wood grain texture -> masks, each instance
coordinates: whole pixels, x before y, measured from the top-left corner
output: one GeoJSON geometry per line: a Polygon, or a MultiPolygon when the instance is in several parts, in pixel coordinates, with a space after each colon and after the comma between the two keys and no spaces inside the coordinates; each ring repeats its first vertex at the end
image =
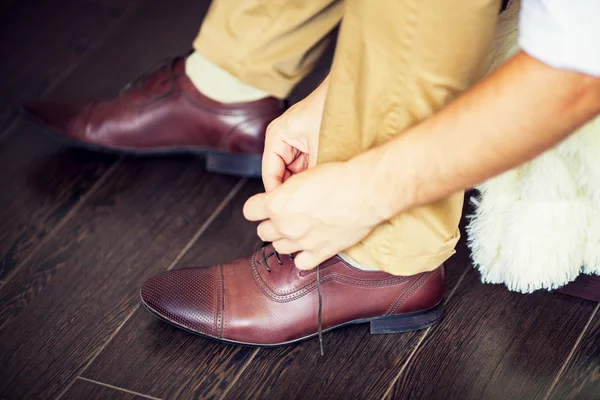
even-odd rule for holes
{"type": "Polygon", "coordinates": [[[108,6],[117,7],[131,6],[137,3],[142,3],[143,5],[143,0],[79,0],[81,1],[108,6]]]}
{"type": "MultiPolygon", "coordinates": [[[[0,219],[4,228],[0,232],[0,279],[5,279],[31,252],[62,219],[113,163],[117,157],[76,150],[49,136],[40,129],[20,119],[8,135],[0,136],[0,185],[3,189],[0,198],[0,219]]],[[[114,96],[129,81],[160,59],[183,49],[188,49],[207,7],[207,1],[186,0],[178,2],[179,8],[159,0],[146,0],[143,5],[102,45],[71,74],[67,80],[53,90],[47,97],[58,100],[88,100],[114,96]]],[[[84,24],[86,19],[101,19],[101,15],[78,15],[82,21],[72,26],[63,21],[64,29],[76,36],[81,34],[77,24],[84,24]]],[[[92,9],[102,6],[88,4],[92,9]]],[[[36,59],[30,59],[30,63],[35,64],[36,59]]]]}
{"type": "Polygon", "coordinates": [[[0,35],[7,40],[2,40],[2,53],[7,55],[0,64],[0,75],[11,78],[0,80],[0,104],[9,107],[0,113],[4,117],[0,122],[1,128],[10,123],[11,129],[0,135],[0,185],[2,192],[0,199],[0,218],[3,228],[0,232],[0,279],[4,279],[18,265],[104,172],[114,157],[101,157],[74,152],[64,152],[64,146],[47,137],[42,137],[33,127],[20,123],[15,109],[22,100],[41,95],[75,63],[79,62],[87,53],[91,45],[104,37],[106,28],[117,22],[124,13],[124,9],[84,3],[74,0],[53,3],[36,0],[26,0],[12,4],[0,18],[0,35]]]}
{"type": "Polygon", "coordinates": [[[562,288],[557,290],[557,292],[590,300],[600,302],[600,276],[581,274],[577,279],[562,288]]]}
{"type": "Polygon", "coordinates": [[[39,0],[23,0],[12,3],[6,11],[0,14],[0,35],[3,39],[1,45],[3,60],[0,64],[0,75],[11,79],[0,79],[0,103],[4,106],[15,106],[24,100],[40,96],[75,63],[79,61],[94,45],[103,40],[108,28],[117,21],[126,12],[123,5],[115,7],[89,3],[78,0],[65,0],[54,2],[39,0]]]}
{"type": "Polygon", "coordinates": [[[10,10],[13,5],[13,4],[17,2],[17,0],[1,0],[0,3],[0,15],[4,14],[6,12],[10,12],[10,10]]]}
{"type": "Polygon", "coordinates": [[[104,44],[96,49],[92,55],[75,72],[86,72],[70,74],[67,82],[54,90],[47,98],[55,100],[76,100],[87,101],[116,96],[125,85],[165,58],[188,52],[197,33],[210,4],[210,0],[179,0],[168,2],[161,0],[144,0],[132,15],[113,32],[104,44]]]}
{"type": "Polygon", "coordinates": [[[37,128],[21,123],[6,137],[0,143],[0,184],[2,191],[0,198],[0,218],[2,225],[0,232],[0,278],[9,280],[12,273],[31,253],[94,185],[116,159],[117,157],[90,153],[67,148],[52,138],[40,134],[37,128]]]}
{"type": "Polygon", "coordinates": [[[122,164],[108,182],[99,189],[59,233],[45,242],[37,253],[0,291],[0,366],[0,398],[52,398],[83,369],[102,349],[112,335],[139,305],[139,288],[146,279],[169,266],[235,185],[237,180],[206,173],[195,160],[131,160],[122,164]]]}
{"type": "MultiPolygon", "coordinates": [[[[185,332],[157,319],[144,309],[140,308],[100,355],[83,374],[84,377],[160,398],[216,398],[226,389],[251,358],[255,349],[225,345],[185,332]]],[[[251,182],[245,187],[193,245],[175,268],[193,265],[210,265],[225,262],[250,254],[260,247],[261,243],[256,233],[256,225],[245,220],[241,211],[246,199],[261,189],[259,182],[251,182]]]]}
{"type": "Polygon", "coordinates": [[[478,272],[471,269],[457,291],[442,324],[426,338],[415,354],[414,359],[394,386],[388,398],[411,399],[541,399],[545,395],[593,311],[592,303],[579,299],[545,292],[526,295],[510,292],[504,286],[480,284],[478,272]]]}
{"type": "Polygon", "coordinates": [[[140,400],[153,399],[150,397],[139,395],[112,388],[81,379],[77,379],[73,385],[61,398],[61,400],[140,400]]]}
{"type": "Polygon", "coordinates": [[[600,399],[600,305],[597,305],[595,314],[589,326],[566,366],[549,396],[549,400],[581,399],[592,400],[600,399]]]}

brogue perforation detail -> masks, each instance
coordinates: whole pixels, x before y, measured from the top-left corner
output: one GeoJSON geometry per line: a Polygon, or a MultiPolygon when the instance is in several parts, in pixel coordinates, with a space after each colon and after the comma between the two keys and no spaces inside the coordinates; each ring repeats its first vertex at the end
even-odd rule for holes
{"type": "Polygon", "coordinates": [[[218,271],[217,276],[219,277],[219,281],[215,286],[219,287],[220,293],[220,297],[217,298],[217,311],[215,316],[217,320],[216,331],[222,338],[223,336],[224,323],[223,319],[225,310],[224,306],[225,302],[225,286],[223,270],[223,265],[219,263],[217,270],[218,271]]]}

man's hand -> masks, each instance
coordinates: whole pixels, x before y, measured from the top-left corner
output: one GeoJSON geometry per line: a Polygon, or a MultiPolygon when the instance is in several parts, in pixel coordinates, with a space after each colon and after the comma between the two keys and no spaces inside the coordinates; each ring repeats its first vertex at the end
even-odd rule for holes
{"type": "Polygon", "coordinates": [[[271,122],[267,129],[263,155],[262,170],[263,182],[267,192],[272,191],[292,176],[316,164],[319,132],[328,84],[326,79],[313,93],[300,102],[294,105],[278,118],[271,122]]]}
{"type": "Polygon", "coordinates": [[[357,243],[369,234],[382,220],[378,217],[379,205],[374,202],[378,200],[369,187],[370,173],[368,168],[349,163],[331,163],[317,166],[292,177],[274,191],[256,195],[247,201],[244,208],[244,216],[251,221],[263,221],[258,227],[258,234],[263,241],[272,242],[277,251],[284,254],[300,253],[295,257],[296,266],[301,269],[312,269],[322,262],[357,243]]]}

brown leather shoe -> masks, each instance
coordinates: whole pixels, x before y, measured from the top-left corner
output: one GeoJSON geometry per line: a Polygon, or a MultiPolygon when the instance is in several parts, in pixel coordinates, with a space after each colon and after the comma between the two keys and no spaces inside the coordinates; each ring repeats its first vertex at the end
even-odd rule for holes
{"type": "Polygon", "coordinates": [[[229,343],[270,347],[294,343],[318,335],[321,331],[328,331],[345,325],[370,322],[371,334],[394,333],[423,329],[439,321],[443,316],[442,302],[444,290],[444,270],[442,266],[433,271],[411,276],[395,276],[379,271],[363,271],[348,265],[339,257],[331,258],[312,271],[303,271],[296,268],[290,256],[277,254],[270,245],[253,255],[224,265],[178,269],[157,275],[148,280],[141,289],[141,297],[144,304],[154,315],[178,327],[203,336],[229,343]]]}
{"type": "Polygon", "coordinates": [[[285,109],[285,102],[272,97],[252,102],[225,104],[214,101],[199,93],[185,73],[185,57],[181,56],[163,62],[128,85],[118,98],[82,105],[41,101],[26,103],[23,107],[27,116],[56,135],[76,145],[93,150],[114,151],[140,155],[179,153],[198,153],[206,155],[207,169],[211,171],[242,176],[259,177],[266,128],[271,121],[283,113],[285,109]]]}

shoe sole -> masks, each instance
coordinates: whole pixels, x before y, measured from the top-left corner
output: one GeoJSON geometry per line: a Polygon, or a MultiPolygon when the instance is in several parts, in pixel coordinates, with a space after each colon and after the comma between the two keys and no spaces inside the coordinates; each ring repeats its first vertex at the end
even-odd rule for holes
{"type": "Polygon", "coordinates": [[[54,130],[41,120],[24,110],[20,110],[24,120],[33,125],[37,128],[41,128],[43,132],[62,142],[72,146],[95,152],[111,154],[134,156],[140,157],[151,156],[191,155],[204,157],[206,170],[215,173],[240,177],[255,178],[261,178],[262,155],[252,154],[230,153],[207,148],[194,147],[192,148],[182,148],[151,150],[125,149],[114,148],[83,142],[62,134],[54,130]]]}
{"type": "MultiPolygon", "coordinates": [[[[359,319],[351,321],[328,328],[321,332],[324,333],[347,326],[366,323],[370,323],[370,334],[390,334],[410,332],[425,329],[443,320],[444,312],[443,301],[433,307],[425,310],[404,314],[359,319]]],[[[243,342],[220,338],[208,335],[192,330],[169,319],[157,313],[142,300],[142,303],[149,312],[159,319],[167,323],[192,334],[218,342],[248,347],[265,348],[274,348],[299,343],[314,338],[318,336],[318,332],[286,342],[271,344],[263,344],[243,342]]]]}

